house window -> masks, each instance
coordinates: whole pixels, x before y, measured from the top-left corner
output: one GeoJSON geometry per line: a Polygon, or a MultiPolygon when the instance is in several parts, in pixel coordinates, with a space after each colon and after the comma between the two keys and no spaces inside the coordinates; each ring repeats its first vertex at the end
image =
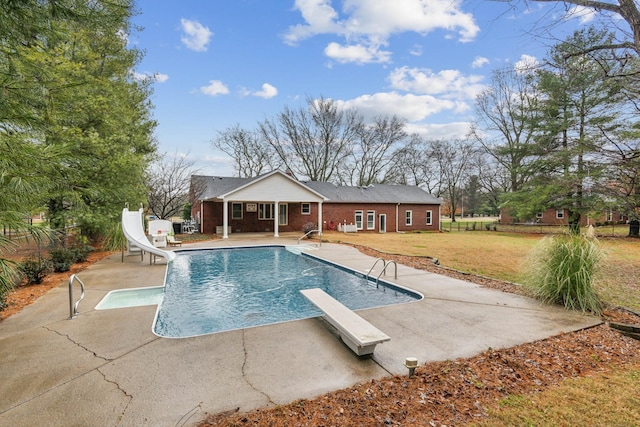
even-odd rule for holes
{"type": "Polygon", "coordinates": [[[536,218],[539,219],[543,218],[543,212],[537,212],[536,214],[536,218]]]}
{"type": "Polygon", "coordinates": [[[275,208],[274,204],[260,203],[259,202],[258,209],[258,216],[259,220],[273,220],[275,217],[275,211],[274,213],[275,208]]]}
{"type": "Polygon", "coordinates": [[[356,229],[358,230],[362,230],[363,228],[363,211],[355,211],[355,219],[356,229]]]}
{"type": "Polygon", "coordinates": [[[242,212],[243,204],[241,203],[232,203],[232,219],[242,219],[243,217],[243,210],[242,212]]]}
{"type": "Polygon", "coordinates": [[[302,203],[301,206],[301,214],[304,215],[310,215],[311,212],[310,203],[302,203]]]}
{"type": "Polygon", "coordinates": [[[563,209],[560,209],[556,210],[556,218],[559,219],[563,219],[564,217],[564,211],[563,209]]]}
{"type": "Polygon", "coordinates": [[[286,204],[279,204],[279,225],[287,225],[288,223],[288,205],[286,204]]]}
{"type": "Polygon", "coordinates": [[[412,212],[411,210],[407,210],[405,214],[405,225],[407,226],[411,226],[412,224],[412,212]]]}
{"type": "Polygon", "coordinates": [[[372,230],[375,229],[375,211],[367,211],[367,228],[368,230],[372,230]]]}
{"type": "Polygon", "coordinates": [[[432,225],[433,215],[432,211],[431,210],[427,210],[426,213],[426,225],[432,225]]]}

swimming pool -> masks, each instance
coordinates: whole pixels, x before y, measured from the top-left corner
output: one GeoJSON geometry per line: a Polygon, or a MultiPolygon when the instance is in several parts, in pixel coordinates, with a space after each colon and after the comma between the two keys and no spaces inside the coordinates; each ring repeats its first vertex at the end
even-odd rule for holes
{"type": "Polygon", "coordinates": [[[321,312],[299,293],[301,289],[320,288],[351,309],[355,310],[416,301],[423,297],[417,293],[381,280],[379,286],[354,271],[305,254],[292,253],[283,246],[254,247],[180,251],[167,268],[164,297],[157,310],[153,331],[156,335],[173,338],[188,337],[319,316],[321,312]]]}

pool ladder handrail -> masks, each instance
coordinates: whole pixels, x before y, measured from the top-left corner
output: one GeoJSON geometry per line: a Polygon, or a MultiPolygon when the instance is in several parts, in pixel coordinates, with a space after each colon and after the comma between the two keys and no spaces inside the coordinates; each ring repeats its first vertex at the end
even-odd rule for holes
{"type": "Polygon", "coordinates": [[[383,272],[385,268],[386,267],[387,261],[382,258],[377,258],[374,263],[365,276],[368,281],[371,273],[374,268],[375,268],[378,263],[378,262],[382,261],[383,263],[383,272]]]}
{"type": "Polygon", "coordinates": [[[397,279],[397,264],[395,260],[388,260],[388,261],[382,258],[377,258],[373,265],[370,269],[366,275],[366,279],[369,280],[371,271],[375,268],[379,261],[383,261],[383,267],[380,272],[376,278],[376,286],[378,289],[379,285],[379,280],[382,275],[386,275],[386,271],[387,267],[391,264],[393,264],[395,268],[394,275],[394,279],[397,279]]]}
{"type": "Polygon", "coordinates": [[[75,274],[72,274],[69,279],[69,296],[70,316],[68,320],[74,319],[79,313],[78,308],[80,301],[84,298],[85,294],[85,286],[81,279],[75,274]],[[81,294],[79,299],[74,303],[73,298],[73,281],[79,281],[81,288],[81,294]]]}
{"type": "MultiPolygon", "coordinates": [[[[316,229],[317,230],[311,230],[309,231],[299,238],[298,239],[297,243],[298,243],[299,246],[301,240],[306,237],[308,238],[308,236],[312,233],[319,233],[320,231],[316,229]]],[[[322,241],[320,239],[318,245],[319,246],[321,246],[322,241]]]]}

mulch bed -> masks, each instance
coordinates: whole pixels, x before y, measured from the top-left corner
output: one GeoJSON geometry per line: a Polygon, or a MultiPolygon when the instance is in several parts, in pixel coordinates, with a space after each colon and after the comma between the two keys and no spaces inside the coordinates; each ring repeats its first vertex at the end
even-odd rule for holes
{"type": "Polygon", "coordinates": [[[27,285],[24,281],[15,289],[8,294],[7,301],[7,306],[4,310],[0,311],[0,321],[20,311],[24,307],[33,303],[33,302],[53,288],[57,287],[67,281],[72,274],[76,274],[98,261],[112,254],[114,252],[96,251],[89,254],[87,261],[73,264],[69,271],[60,273],[51,273],[46,276],[40,284],[33,284],[27,285]]]}
{"type": "MultiPolygon", "coordinates": [[[[609,308],[603,315],[604,323],[598,326],[500,350],[490,349],[474,357],[449,361],[427,363],[418,367],[413,377],[396,376],[380,380],[373,380],[307,400],[299,400],[283,406],[263,408],[246,413],[231,411],[209,415],[199,426],[377,426],[398,425],[455,426],[482,420],[487,414],[487,409],[512,394],[523,394],[539,392],[558,385],[565,379],[591,376],[618,368],[640,369],[640,341],[625,336],[609,327],[607,321],[640,325],[640,315],[621,308],[609,308]]],[[[440,267],[428,258],[390,254],[353,245],[365,254],[394,260],[405,265],[446,275],[504,291],[522,294],[523,290],[515,284],[467,274],[440,267]]]]}

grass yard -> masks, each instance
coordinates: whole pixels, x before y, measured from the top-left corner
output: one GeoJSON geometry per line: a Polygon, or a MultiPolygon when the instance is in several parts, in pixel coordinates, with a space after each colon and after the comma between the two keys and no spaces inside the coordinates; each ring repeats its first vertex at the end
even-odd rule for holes
{"type": "MultiPolygon", "coordinates": [[[[323,233],[323,240],[330,242],[340,242],[366,246],[388,253],[437,258],[442,266],[470,273],[517,283],[521,282],[528,256],[532,249],[545,236],[539,234],[511,233],[488,231],[470,231],[468,232],[412,233],[351,233],[329,232],[323,233]]],[[[607,255],[596,287],[602,299],[607,303],[640,311],[640,239],[601,237],[599,242],[607,255]]]]}

